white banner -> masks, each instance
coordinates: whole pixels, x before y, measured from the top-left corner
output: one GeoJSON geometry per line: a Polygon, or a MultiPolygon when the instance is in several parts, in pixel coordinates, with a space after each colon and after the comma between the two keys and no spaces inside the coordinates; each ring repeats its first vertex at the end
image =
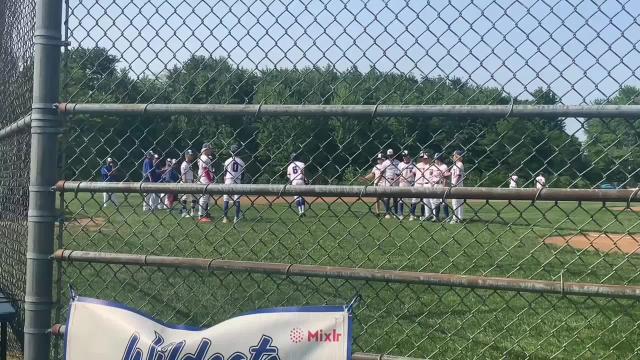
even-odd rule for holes
{"type": "Polygon", "coordinates": [[[72,302],[65,337],[65,360],[287,360],[324,360],[333,359],[344,360],[351,359],[351,316],[346,306],[324,306],[263,309],[233,318],[207,329],[199,329],[160,323],[141,313],[124,305],[90,298],[78,297],[72,302]]]}

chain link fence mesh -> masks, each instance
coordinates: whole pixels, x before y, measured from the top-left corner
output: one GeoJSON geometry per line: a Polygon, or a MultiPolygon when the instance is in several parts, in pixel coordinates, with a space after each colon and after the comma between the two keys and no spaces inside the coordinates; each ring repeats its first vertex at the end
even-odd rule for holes
{"type": "MultiPolygon", "coordinates": [[[[17,319],[9,325],[9,356],[21,357],[23,338],[23,326],[24,322],[23,303],[25,292],[26,257],[27,239],[27,227],[30,139],[28,126],[19,126],[16,131],[3,132],[0,138],[0,290],[18,311],[17,319]]],[[[0,94],[3,110],[0,114],[0,128],[4,128],[24,118],[30,113],[31,108],[33,73],[33,36],[35,12],[35,2],[7,0],[0,3],[0,68],[0,94]]]]}
{"type": "MultiPolygon", "coordinates": [[[[64,51],[63,101],[85,103],[400,105],[639,105],[639,9],[629,2],[609,1],[462,1],[458,2],[310,1],[84,1],[68,0],[67,33],[72,45],[64,51]]],[[[145,211],[145,194],[65,192],[60,205],[66,216],[59,236],[64,249],[305,264],[638,286],[638,214],[628,203],[465,200],[464,223],[422,221],[420,202],[413,220],[410,211],[414,199],[406,199],[401,220],[391,198],[387,212],[376,198],[307,197],[305,217],[300,218],[294,198],[277,195],[241,197],[241,219],[236,225],[223,222],[224,197],[214,196],[208,204],[213,222],[203,224],[182,216],[179,194],[170,208],[145,211]]],[[[442,153],[449,170],[457,168],[451,157],[455,149],[464,151],[464,186],[533,188],[542,174],[548,187],[583,189],[636,188],[640,161],[637,118],[482,117],[470,115],[450,117],[377,117],[263,116],[258,112],[253,116],[184,115],[142,116],[75,115],[67,117],[64,141],[64,180],[100,181],[109,157],[118,163],[109,181],[142,182],[145,153],[151,151],[159,156],[158,174],[175,172],[164,165],[168,158],[182,160],[189,149],[198,157],[203,144],[211,143],[217,182],[223,182],[223,165],[235,143],[246,166],[244,184],[286,184],[291,152],[306,163],[305,174],[311,184],[360,185],[376,182],[377,155],[406,150],[415,164],[421,152],[442,153]]],[[[207,326],[252,308],[286,305],[348,302],[357,292],[365,298],[356,315],[356,351],[426,358],[635,358],[638,354],[638,300],[569,296],[330,279],[196,271],[99,264],[60,263],[58,322],[66,319],[66,284],[73,284],[81,294],[119,301],[143,309],[165,321],[207,326]]]]}

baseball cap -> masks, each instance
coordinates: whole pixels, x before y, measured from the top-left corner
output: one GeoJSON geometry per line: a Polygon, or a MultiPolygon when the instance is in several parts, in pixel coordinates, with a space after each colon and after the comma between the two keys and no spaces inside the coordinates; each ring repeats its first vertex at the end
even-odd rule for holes
{"type": "Polygon", "coordinates": [[[453,153],[453,155],[462,156],[464,155],[464,151],[462,150],[455,150],[453,153]]]}
{"type": "Polygon", "coordinates": [[[155,154],[152,156],[156,159],[159,159],[161,157],[157,154],[155,154]]]}
{"type": "Polygon", "coordinates": [[[298,155],[297,153],[291,153],[290,156],[290,160],[293,161],[297,159],[298,155]]]}
{"type": "Polygon", "coordinates": [[[231,154],[234,154],[238,152],[239,150],[239,146],[236,144],[234,144],[230,146],[230,150],[231,154]]]}
{"type": "Polygon", "coordinates": [[[185,155],[190,156],[194,155],[194,154],[193,150],[190,150],[190,149],[186,151],[185,154],[185,155]]]}
{"type": "Polygon", "coordinates": [[[393,149],[388,149],[386,153],[388,155],[394,155],[394,153],[393,149]]]}
{"type": "Polygon", "coordinates": [[[384,159],[384,155],[381,153],[380,152],[377,156],[377,159],[384,159]]]}
{"type": "Polygon", "coordinates": [[[442,161],[443,159],[443,154],[441,153],[437,153],[434,155],[434,159],[442,161]]]}
{"type": "Polygon", "coordinates": [[[154,155],[153,151],[147,151],[145,154],[146,157],[150,157],[154,156],[154,155]]]}
{"type": "Polygon", "coordinates": [[[420,154],[420,158],[429,158],[429,154],[426,152],[421,152],[420,154]]]}
{"type": "Polygon", "coordinates": [[[409,157],[410,155],[408,151],[406,150],[402,151],[403,158],[404,157],[409,157]]]}
{"type": "Polygon", "coordinates": [[[113,162],[113,160],[110,156],[109,158],[107,158],[106,162],[109,163],[113,162]]]}
{"type": "Polygon", "coordinates": [[[204,143],[202,146],[201,150],[211,149],[211,145],[208,143],[204,143]]]}

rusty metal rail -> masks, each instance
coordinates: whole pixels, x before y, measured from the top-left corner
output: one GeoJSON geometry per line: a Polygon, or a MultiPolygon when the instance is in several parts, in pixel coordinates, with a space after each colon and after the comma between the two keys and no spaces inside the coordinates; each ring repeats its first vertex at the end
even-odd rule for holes
{"type": "Polygon", "coordinates": [[[84,181],[60,181],[55,185],[55,190],[61,192],[108,192],[131,193],[159,193],[176,192],[184,194],[198,194],[221,195],[228,194],[270,196],[314,196],[321,197],[325,196],[346,197],[382,197],[386,196],[436,198],[448,198],[494,200],[567,201],[620,202],[630,202],[640,200],[638,189],[620,189],[614,190],[547,188],[541,189],[520,189],[477,187],[434,188],[418,187],[388,187],[332,185],[295,186],[272,184],[242,184],[232,185],[132,182],[112,183],[84,181]]]}
{"type": "Polygon", "coordinates": [[[478,276],[400,271],[373,269],[294,264],[242,261],[143,255],[79,251],[59,249],[52,255],[55,260],[63,262],[75,262],[96,263],[189,269],[208,271],[227,271],[296,276],[368,281],[383,281],[389,283],[398,283],[440,286],[449,286],[479,289],[582,296],[640,299],[640,286],[610,285],[587,283],[580,283],[478,276]]]}

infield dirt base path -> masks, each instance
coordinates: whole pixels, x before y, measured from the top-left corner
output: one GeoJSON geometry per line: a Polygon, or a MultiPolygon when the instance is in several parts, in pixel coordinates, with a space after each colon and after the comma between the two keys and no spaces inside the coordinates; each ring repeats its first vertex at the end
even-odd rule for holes
{"type": "Polygon", "coordinates": [[[560,246],[568,245],[577,249],[586,249],[604,252],[619,252],[629,254],[640,253],[640,236],[627,235],[623,234],[599,233],[585,233],[587,234],[550,237],[544,240],[545,243],[560,246]]]}

